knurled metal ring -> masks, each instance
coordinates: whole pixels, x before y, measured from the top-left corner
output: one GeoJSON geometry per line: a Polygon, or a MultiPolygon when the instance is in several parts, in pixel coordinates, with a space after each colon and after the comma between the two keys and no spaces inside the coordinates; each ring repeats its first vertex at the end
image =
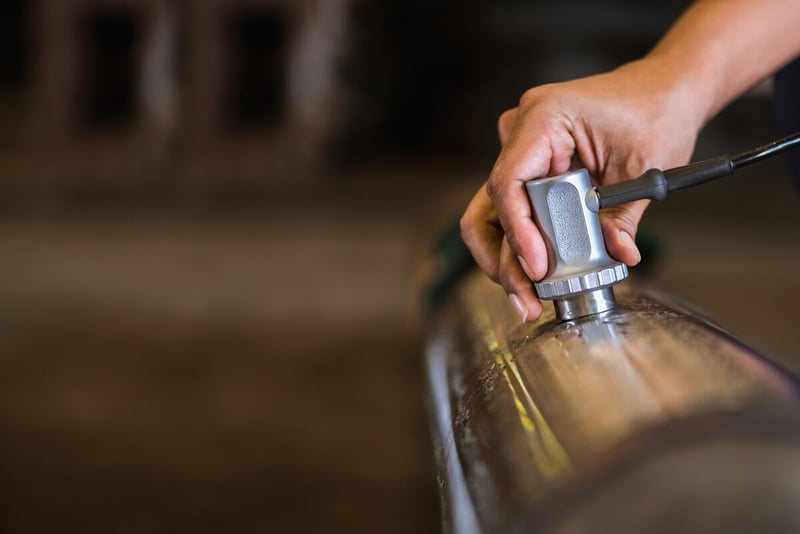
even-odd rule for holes
{"type": "Polygon", "coordinates": [[[556,280],[543,280],[534,284],[540,299],[550,300],[610,286],[617,284],[626,278],[628,274],[627,265],[618,263],[599,270],[584,273],[570,277],[556,280]]]}

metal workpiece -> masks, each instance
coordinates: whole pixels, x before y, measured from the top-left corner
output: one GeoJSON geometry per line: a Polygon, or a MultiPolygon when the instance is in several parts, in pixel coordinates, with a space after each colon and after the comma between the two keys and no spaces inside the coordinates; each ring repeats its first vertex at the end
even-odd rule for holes
{"type": "Polygon", "coordinates": [[[544,278],[534,284],[538,296],[542,299],[555,301],[555,307],[560,320],[567,320],[582,316],[577,314],[598,313],[614,308],[613,293],[597,291],[613,286],[626,278],[629,272],[624,264],[611,258],[606,249],[598,214],[590,202],[594,192],[588,172],[584,169],[553,177],[533,180],[526,183],[526,189],[532,205],[534,219],[543,236],[548,252],[548,272],[544,278]],[[560,315],[563,310],[570,310],[570,315],[560,315]],[[603,298],[609,294],[613,298],[603,298]]]}
{"type": "Polygon", "coordinates": [[[800,532],[800,484],[800,400],[795,379],[720,329],[683,308],[629,287],[618,288],[614,309],[566,322],[557,321],[555,310],[547,310],[536,323],[521,323],[502,289],[477,272],[464,278],[433,317],[426,346],[440,482],[445,512],[445,530],[453,532],[800,532]]]}

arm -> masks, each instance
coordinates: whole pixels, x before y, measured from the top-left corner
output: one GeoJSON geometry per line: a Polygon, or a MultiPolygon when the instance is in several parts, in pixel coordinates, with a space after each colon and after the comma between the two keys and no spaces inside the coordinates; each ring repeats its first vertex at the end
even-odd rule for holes
{"type": "Polygon", "coordinates": [[[702,96],[701,105],[698,111],[705,111],[704,121],[709,120],[734,99],[788,62],[800,52],[800,3],[796,0],[700,0],[690,7],[645,59],[661,65],[671,65],[670,69],[694,95],[702,96]]]}
{"type": "MultiPolygon", "coordinates": [[[[597,183],[606,184],[636,177],[651,167],[667,168],[688,162],[697,136],[704,124],[729,102],[800,52],[800,0],[701,0],[693,4],[646,57],[607,73],[563,83],[532,88],[522,96],[519,107],[504,113],[498,122],[502,149],[489,178],[470,203],[461,221],[462,235],[480,267],[494,280],[502,284],[523,320],[534,321],[541,313],[541,306],[530,281],[542,279],[547,273],[547,255],[544,242],[531,218],[531,210],[523,183],[533,178],[566,172],[577,158],[597,183]]],[[[632,239],[648,201],[642,201],[602,211],[601,217],[607,249],[615,258],[632,266],[641,259],[632,239]]]]}

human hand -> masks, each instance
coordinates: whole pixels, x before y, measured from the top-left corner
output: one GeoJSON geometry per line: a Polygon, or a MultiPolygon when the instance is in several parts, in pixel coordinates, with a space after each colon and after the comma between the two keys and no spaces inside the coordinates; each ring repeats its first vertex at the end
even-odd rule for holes
{"type": "MultiPolygon", "coordinates": [[[[529,90],[522,96],[519,107],[506,112],[499,118],[499,133],[502,149],[487,181],[473,198],[461,220],[462,237],[482,270],[493,280],[502,285],[523,321],[533,321],[541,315],[542,306],[530,282],[546,277],[548,257],[544,241],[532,218],[531,206],[523,184],[528,180],[565,173],[573,167],[586,167],[595,185],[603,185],[637,177],[650,168],[667,168],[687,163],[706,112],[678,82],[679,77],[669,77],[669,66],[641,59],[608,73],[563,83],[542,86],[529,90]]],[[[637,227],[649,201],[640,201],[603,210],[600,215],[606,247],[612,256],[630,266],[637,264],[641,258],[634,242],[637,227]]]]}

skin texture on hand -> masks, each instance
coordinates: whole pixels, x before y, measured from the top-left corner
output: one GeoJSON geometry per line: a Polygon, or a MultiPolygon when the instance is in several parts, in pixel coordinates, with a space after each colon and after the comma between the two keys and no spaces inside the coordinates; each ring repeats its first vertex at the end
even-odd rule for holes
{"type": "MultiPolygon", "coordinates": [[[[502,149],[485,185],[475,195],[461,219],[462,236],[481,269],[504,288],[523,321],[538,319],[543,308],[531,284],[547,275],[547,253],[543,239],[534,223],[524,183],[532,179],[561,174],[573,168],[587,168],[595,185],[606,185],[639,176],[651,167],[664,169],[688,163],[698,132],[706,121],[739,94],[800,52],[800,34],[795,29],[800,20],[800,0],[700,0],[693,5],[647,57],[600,75],[531,89],[522,96],[518,107],[503,113],[498,124],[502,149]]],[[[606,247],[612,256],[632,267],[641,260],[634,242],[637,226],[649,201],[641,201],[601,211],[601,221],[606,247]]]]}
{"type": "MultiPolygon", "coordinates": [[[[535,178],[560,174],[578,166],[586,168],[596,185],[613,183],[638,176],[652,167],[665,168],[686,163],[691,154],[699,122],[674,104],[673,94],[660,79],[647,79],[646,66],[640,62],[626,65],[610,73],[532,89],[524,94],[518,107],[504,113],[498,122],[502,149],[487,182],[474,197],[461,220],[462,235],[481,269],[503,286],[523,320],[534,321],[541,313],[541,305],[533,289],[532,280],[541,280],[547,273],[547,253],[543,239],[534,223],[524,183],[535,178]]],[[[611,255],[629,265],[637,264],[641,258],[633,240],[638,223],[647,205],[646,200],[602,211],[601,219],[606,245],[611,255]]]]}

